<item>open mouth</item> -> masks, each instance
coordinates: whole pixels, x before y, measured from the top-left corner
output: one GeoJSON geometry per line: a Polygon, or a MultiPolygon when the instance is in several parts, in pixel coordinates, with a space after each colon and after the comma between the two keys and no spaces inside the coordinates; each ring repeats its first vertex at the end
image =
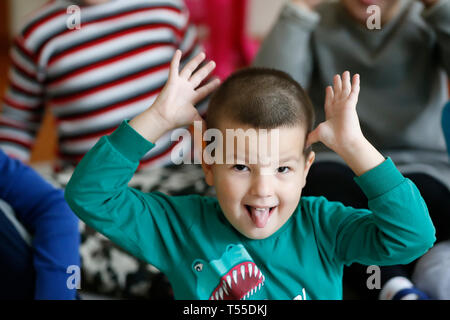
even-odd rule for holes
{"type": "Polygon", "coordinates": [[[245,300],[261,289],[264,284],[265,280],[264,276],[256,265],[256,264],[250,261],[246,261],[235,266],[223,276],[221,278],[218,285],[210,296],[209,300],[236,300],[240,299],[245,300]]]}
{"type": "Polygon", "coordinates": [[[252,221],[253,221],[257,228],[264,228],[266,225],[270,217],[274,211],[277,206],[271,207],[255,207],[248,205],[244,205],[252,221]]]}

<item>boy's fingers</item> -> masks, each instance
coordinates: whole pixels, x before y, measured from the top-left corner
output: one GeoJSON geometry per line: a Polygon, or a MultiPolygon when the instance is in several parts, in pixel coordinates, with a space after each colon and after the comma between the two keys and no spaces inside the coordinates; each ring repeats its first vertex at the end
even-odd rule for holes
{"type": "Polygon", "coordinates": [[[193,103],[194,104],[202,100],[203,99],[216,89],[220,84],[220,79],[216,78],[215,78],[209,82],[196,90],[197,96],[196,94],[195,101],[194,100],[193,103]]]}
{"type": "MultiPolygon", "coordinates": [[[[194,118],[193,121],[193,122],[197,121],[201,121],[203,125],[206,123],[199,113],[197,111],[197,113],[194,118]]],[[[204,128],[204,126],[202,126],[202,131],[204,128]]]]}
{"type": "Polygon", "coordinates": [[[194,88],[195,88],[213,71],[216,66],[215,62],[214,61],[210,61],[191,76],[190,81],[194,88]]]}
{"type": "Polygon", "coordinates": [[[325,113],[327,114],[334,98],[334,94],[333,89],[331,86],[327,86],[326,90],[325,105],[325,113]]]}
{"type": "Polygon", "coordinates": [[[342,83],[340,75],[336,75],[335,74],[333,83],[334,87],[334,93],[336,96],[340,96],[342,89],[342,83]]]}
{"type": "Polygon", "coordinates": [[[355,74],[353,77],[352,82],[351,94],[350,92],[351,97],[357,98],[359,94],[360,90],[360,78],[359,74],[355,74]]]}
{"type": "Polygon", "coordinates": [[[201,52],[198,54],[191,60],[187,63],[180,73],[180,77],[181,77],[187,80],[191,77],[192,74],[206,57],[205,52],[201,52]]]}
{"type": "Polygon", "coordinates": [[[182,54],[181,50],[177,49],[175,52],[174,56],[172,58],[170,66],[169,74],[169,78],[178,75],[179,71],[180,60],[182,55],[182,54]]]}
{"type": "Polygon", "coordinates": [[[345,71],[342,76],[342,93],[346,96],[348,96],[350,94],[351,90],[350,75],[349,71],[345,71]]]}
{"type": "Polygon", "coordinates": [[[319,136],[319,127],[316,128],[316,129],[309,133],[309,136],[308,134],[305,148],[307,148],[311,146],[313,144],[320,141],[319,136]]]}
{"type": "Polygon", "coordinates": [[[198,126],[197,128],[194,122],[193,129],[194,135],[193,139],[194,143],[194,149],[195,155],[200,161],[204,161],[203,160],[202,156],[204,147],[204,142],[202,138],[204,135],[205,130],[206,132],[206,123],[200,115],[201,114],[197,114],[193,121],[201,121],[201,132],[198,131],[198,126]]]}

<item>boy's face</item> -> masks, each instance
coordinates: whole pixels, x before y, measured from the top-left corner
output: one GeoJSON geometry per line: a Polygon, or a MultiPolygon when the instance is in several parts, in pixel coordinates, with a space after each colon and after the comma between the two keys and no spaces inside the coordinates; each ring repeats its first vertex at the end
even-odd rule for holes
{"type": "Polygon", "coordinates": [[[399,0],[340,0],[342,4],[348,12],[354,19],[360,23],[365,25],[368,18],[372,13],[367,13],[367,8],[371,5],[376,5],[380,8],[381,18],[381,22],[385,23],[389,21],[394,17],[398,10],[399,0]]]}
{"type": "MultiPolygon", "coordinates": [[[[278,143],[278,152],[272,159],[274,163],[266,164],[263,149],[254,143],[234,144],[234,150],[224,150],[224,156],[228,157],[228,162],[224,157],[223,164],[216,163],[209,165],[202,161],[207,184],[215,187],[219,203],[228,221],[240,232],[247,237],[253,239],[263,239],[268,237],[278,230],[290,217],[298,205],[302,190],[306,182],[306,177],[310,167],[314,160],[314,153],[311,152],[306,160],[304,155],[305,129],[299,126],[292,128],[283,127],[267,130],[268,142],[267,150],[271,150],[272,143],[278,143]],[[272,139],[272,130],[278,130],[278,139],[272,139]]],[[[223,134],[224,146],[226,140],[225,129],[241,129],[245,132],[249,127],[231,121],[223,120],[219,128],[223,134]]],[[[236,137],[243,136],[243,132],[237,132],[236,137]]],[[[256,128],[257,138],[262,138],[256,128]]]]}

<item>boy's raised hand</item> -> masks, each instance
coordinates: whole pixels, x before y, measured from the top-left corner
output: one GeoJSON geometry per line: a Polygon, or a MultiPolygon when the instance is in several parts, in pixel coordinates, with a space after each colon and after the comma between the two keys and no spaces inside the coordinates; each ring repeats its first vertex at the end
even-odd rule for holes
{"type": "Polygon", "coordinates": [[[326,88],[325,109],[325,114],[326,120],[318,125],[308,136],[306,144],[308,146],[316,142],[321,142],[341,156],[356,174],[360,175],[384,161],[384,157],[366,140],[361,130],[356,109],[360,87],[360,80],[359,75],[354,75],[350,82],[350,74],[347,70],[342,76],[335,74],[333,87],[329,86],[326,88]]]}
{"type": "Polygon", "coordinates": [[[340,75],[335,75],[334,80],[333,87],[329,86],[326,88],[325,107],[324,105],[326,121],[321,123],[314,131],[309,134],[307,144],[309,145],[319,141],[323,143],[328,147],[337,153],[351,143],[364,138],[361,131],[357,114],[356,109],[360,87],[360,82],[359,75],[354,75],[351,84],[350,79],[350,73],[347,71],[342,74],[342,80],[340,75]]]}
{"type": "Polygon", "coordinates": [[[130,125],[143,136],[148,140],[154,142],[167,131],[183,126],[187,126],[197,120],[202,122],[202,119],[195,107],[195,104],[207,96],[220,85],[220,79],[215,79],[201,86],[200,85],[215,68],[215,63],[211,61],[207,63],[199,69],[197,69],[204,60],[206,56],[203,52],[200,53],[186,64],[183,69],[179,71],[180,62],[182,53],[178,49],[174,55],[171,62],[168,80],[164,87],[151,107],[130,121],[130,125]]]}
{"type": "Polygon", "coordinates": [[[198,102],[204,98],[215,89],[219,84],[218,78],[200,87],[199,86],[206,77],[214,70],[215,66],[214,61],[210,61],[205,65],[195,72],[195,71],[207,56],[202,52],[200,53],[187,63],[180,73],[179,69],[181,56],[181,51],[177,50],[172,58],[168,81],[152,107],[158,110],[161,115],[170,125],[172,129],[190,124],[195,120],[200,120],[200,116],[194,106],[198,102]]]}

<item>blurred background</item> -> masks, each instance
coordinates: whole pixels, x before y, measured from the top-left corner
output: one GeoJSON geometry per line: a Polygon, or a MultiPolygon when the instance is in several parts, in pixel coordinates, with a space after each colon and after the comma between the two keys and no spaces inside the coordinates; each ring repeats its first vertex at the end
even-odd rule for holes
{"type": "MultiPolygon", "coordinates": [[[[1,97],[3,97],[7,84],[7,77],[9,61],[9,48],[14,35],[18,33],[22,24],[31,13],[49,0],[0,0],[0,87],[1,97]]],[[[249,59],[254,54],[260,41],[266,34],[274,22],[285,0],[248,0],[243,26],[237,25],[238,28],[242,27],[251,45],[248,49],[249,59]]],[[[32,153],[30,162],[34,165],[53,160],[55,156],[56,140],[56,132],[51,113],[47,110],[45,118],[32,153]]],[[[201,5],[202,1],[196,0],[185,0],[191,11],[193,20],[199,23],[199,33],[205,38],[210,36],[208,28],[204,26],[200,25],[205,18],[205,12],[201,5]]],[[[0,111],[2,107],[0,103],[0,111]]]]}

